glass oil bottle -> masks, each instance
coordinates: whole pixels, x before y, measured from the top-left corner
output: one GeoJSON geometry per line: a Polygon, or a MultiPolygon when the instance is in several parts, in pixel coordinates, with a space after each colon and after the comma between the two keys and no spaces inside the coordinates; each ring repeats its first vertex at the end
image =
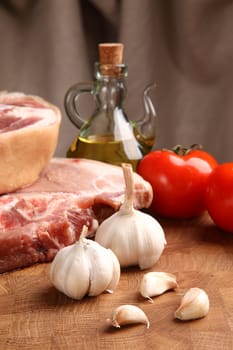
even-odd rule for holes
{"type": "Polygon", "coordinates": [[[67,157],[93,159],[117,165],[120,165],[124,162],[131,163],[135,171],[139,160],[152,149],[155,141],[156,121],[156,114],[149,96],[149,92],[151,87],[147,87],[144,92],[144,103],[146,112],[143,120],[138,122],[130,122],[124,110],[123,105],[126,95],[126,81],[128,73],[127,65],[122,64],[123,44],[99,44],[99,51],[100,61],[94,64],[94,80],[91,84],[85,83],[78,83],[71,87],[67,92],[65,98],[65,107],[67,114],[70,119],[79,129],[79,133],[71,145],[67,153],[67,157]],[[95,110],[89,119],[85,121],[80,117],[77,106],[78,97],[84,93],[88,93],[92,94],[95,104],[95,110]]]}

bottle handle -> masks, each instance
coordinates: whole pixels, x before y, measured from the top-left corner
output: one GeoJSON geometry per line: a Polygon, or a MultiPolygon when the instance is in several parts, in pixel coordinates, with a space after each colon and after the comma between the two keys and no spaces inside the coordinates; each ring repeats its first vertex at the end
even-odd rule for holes
{"type": "Polygon", "coordinates": [[[87,83],[83,82],[85,83],[77,83],[69,88],[65,96],[64,100],[64,104],[66,112],[70,120],[74,125],[80,129],[84,123],[86,121],[82,119],[78,110],[77,102],[80,95],[84,93],[94,94],[93,93],[93,84],[91,83],[87,83]]]}

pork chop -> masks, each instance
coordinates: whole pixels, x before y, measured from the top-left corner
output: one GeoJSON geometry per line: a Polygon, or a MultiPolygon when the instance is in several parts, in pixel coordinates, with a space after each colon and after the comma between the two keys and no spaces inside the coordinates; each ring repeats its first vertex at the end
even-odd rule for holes
{"type": "MultiPolygon", "coordinates": [[[[53,158],[35,183],[12,194],[0,196],[0,273],[31,265],[35,263],[51,261],[60,249],[75,242],[79,237],[84,223],[88,228],[88,236],[94,236],[99,223],[118,209],[124,200],[125,186],[123,174],[121,167],[115,166],[92,160],[82,159],[53,158]]],[[[134,173],[134,206],[138,209],[149,207],[153,197],[151,185],[142,179],[138,174],[134,173]]]]}

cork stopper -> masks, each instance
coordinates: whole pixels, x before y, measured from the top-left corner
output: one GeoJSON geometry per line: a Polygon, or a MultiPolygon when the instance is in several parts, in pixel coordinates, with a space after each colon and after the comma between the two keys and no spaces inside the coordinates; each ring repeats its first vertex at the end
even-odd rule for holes
{"type": "Polygon", "coordinates": [[[102,43],[100,44],[99,45],[99,60],[101,64],[113,64],[117,65],[118,64],[122,64],[123,52],[123,44],[119,43],[102,43]]]}
{"type": "Polygon", "coordinates": [[[119,74],[119,70],[117,67],[113,67],[114,65],[118,65],[122,64],[123,54],[123,49],[124,47],[122,43],[101,43],[98,45],[99,49],[99,61],[101,65],[101,73],[105,75],[108,75],[115,76],[119,74]]]}

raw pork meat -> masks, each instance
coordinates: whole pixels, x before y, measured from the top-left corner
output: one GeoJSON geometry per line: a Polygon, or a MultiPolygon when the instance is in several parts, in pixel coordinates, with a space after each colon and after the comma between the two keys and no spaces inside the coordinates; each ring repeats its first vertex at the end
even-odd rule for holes
{"type": "Polygon", "coordinates": [[[84,224],[88,226],[89,234],[94,233],[98,225],[98,223],[91,208],[81,208],[79,205],[79,195],[70,193],[32,193],[9,195],[2,196],[0,200],[1,209],[0,214],[0,273],[20,267],[27,266],[37,262],[51,261],[59,249],[75,242],[79,235],[84,224]]]}
{"type": "MultiPolygon", "coordinates": [[[[97,161],[85,159],[57,158],[53,158],[43,172],[40,177],[35,183],[28,187],[23,188],[18,192],[66,192],[77,193],[80,198],[80,202],[87,207],[93,206],[94,203],[104,203],[114,208],[116,211],[124,200],[125,184],[123,174],[121,167],[112,165],[97,161]]],[[[135,172],[134,174],[134,207],[138,209],[143,208],[147,208],[151,203],[153,194],[152,193],[151,185],[135,172]]]]}
{"type": "MultiPolygon", "coordinates": [[[[125,185],[122,168],[93,160],[77,159],[53,158],[39,178],[34,184],[15,193],[0,196],[0,273],[5,272],[16,268],[28,266],[38,262],[44,262],[51,261],[59,249],[75,242],[79,237],[84,224],[88,226],[88,235],[93,236],[100,222],[119,208],[124,198],[125,185]]],[[[152,200],[152,190],[150,184],[142,179],[138,174],[134,173],[134,206],[139,209],[148,207],[152,200]]]]}
{"type": "Polygon", "coordinates": [[[15,191],[23,186],[31,184],[37,179],[44,168],[52,157],[56,147],[57,143],[61,119],[61,115],[58,108],[44,100],[36,96],[32,96],[21,93],[0,93],[0,194],[15,191]]]}

